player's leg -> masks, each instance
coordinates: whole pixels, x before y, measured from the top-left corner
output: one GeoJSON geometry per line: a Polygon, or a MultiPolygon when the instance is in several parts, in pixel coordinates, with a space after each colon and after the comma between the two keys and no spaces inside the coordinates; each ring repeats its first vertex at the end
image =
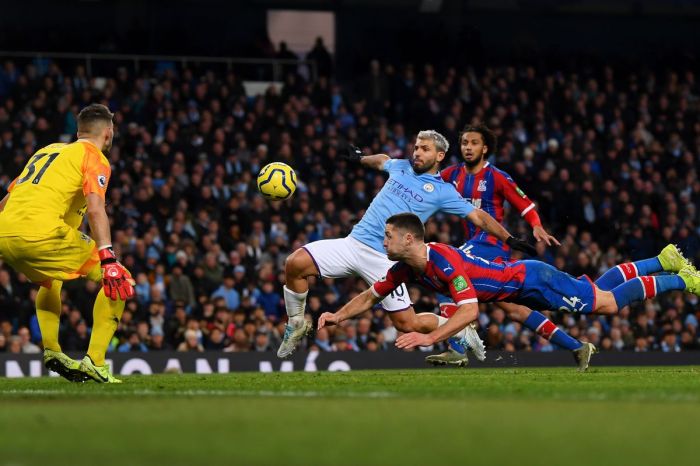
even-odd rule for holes
{"type": "Polygon", "coordinates": [[[598,289],[596,295],[596,305],[595,312],[601,314],[615,314],[620,309],[635,302],[646,300],[668,291],[685,290],[695,294],[700,294],[700,274],[693,268],[684,268],[677,274],[673,274],[653,276],[643,276],[624,282],[610,291],[606,291],[598,289]]]}
{"type": "Polygon", "coordinates": [[[42,337],[42,344],[44,348],[56,352],[61,352],[61,348],[58,340],[61,308],[61,294],[62,282],[58,280],[54,280],[44,284],[50,285],[48,286],[40,286],[36,298],[36,313],[42,337]]]}
{"type": "Polygon", "coordinates": [[[592,343],[583,343],[572,337],[563,330],[556,326],[553,322],[540,312],[531,310],[527,307],[513,303],[500,302],[496,305],[504,310],[509,319],[522,323],[522,325],[536,333],[539,336],[561,347],[571,351],[579,371],[585,371],[589,367],[591,356],[598,351],[592,343]]]}
{"type": "MultiPolygon", "coordinates": [[[[468,363],[467,352],[471,351],[478,360],[484,361],[486,356],[486,349],[483,341],[478,334],[476,322],[472,323],[448,339],[448,350],[437,355],[430,355],[425,358],[426,362],[433,365],[455,365],[465,367],[468,363]]],[[[454,314],[459,307],[449,299],[443,295],[438,295],[440,313],[439,320],[439,325],[446,323],[454,314]]]]}
{"type": "Polygon", "coordinates": [[[285,275],[284,298],[288,321],[283,339],[277,353],[278,357],[283,358],[290,356],[294,351],[299,343],[312,329],[312,324],[304,319],[304,315],[308,290],[308,278],[312,276],[335,278],[345,277],[351,275],[354,257],[354,252],[348,238],[317,241],[306,245],[293,252],[287,259],[285,265],[285,275]]]}
{"type": "Polygon", "coordinates": [[[319,275],[319,273],[312,258],[305,248],[299,248],[287,258],[285,265],[285,272],[286,282],[283,288],[285,306],[288,317],[288,326],[295,329],[303,326],[304,322],[304,314],[308,292],[308,276],[319,275]]]}
{"type": "Polygon", "coordinates": [[[565,332],[557,327],[553,322],[540,312],[531,310],[527,307],[513,303],[503,302],[499,302],[495,304],[502,309],[511,320],[519,322],[539,336],[555,344],[560,347],[573,351],[581,347],[582,343],[570,336],[565,332]]]}
{"type": "MultiPolygon", "coordinates": [[[[461,344],[461,339],[453,336],[447,339],[447,350],[439,354],[432,354],[425,357],[425,362],[432,365],[449,365],[461,367],[466,367],[469,361],[467,354],[468,348],[461,344]]],[[[441,318],[448,319],[456,312],[457,307],[448,296],[440,294],[436,294],[439,310],[439,315],[441,318]]]]}
{"type": "Polygon", "coordinates": [[[641,276],[645,276],[664,271],[667,272],[677,273],[684,268],[689,267],[693,265],[686,259],[675,245],[669,243],[661,252],[658,256],[651,258],[633,262],[620,264],[608,270],[595,282],[598,287],[603,290],[609,291],[625,282],[641,276]]]}
{"type": "MultiPolygon", "coordinates": [[[[117,329],[125,307],[126,301],[119,299],[113,300],[107,297],[101,289],[98,293],[93,306],[93,325],[87,352],[80,365],[80,369],[93,380],[100,383],[121,383],[121,381],[113,376],[109,366],[105,361],[107,349],[117,329]]],[[[87,278],[100,283],[102,276],[100,262],[95,248],[95,254],[86,264],[83,270],[87,278]]]]}
{"type": "Polygon", "coordinates": [[[17,237],[0,238],[0,251],[4,261],[33,282],[41,285],[36,298],[36,311],[44,348],[43,362],[46,368],[71,381],[81,382],[86,379],[79,369],[79,362],[62,353],[58,340],[61,307],[60,294],[63,279],[78,277],[72,273],[75,266],[68,257],[74,246],[70,239],[66,240],[62,237],[50,238],[30,242],[17,237]]]}

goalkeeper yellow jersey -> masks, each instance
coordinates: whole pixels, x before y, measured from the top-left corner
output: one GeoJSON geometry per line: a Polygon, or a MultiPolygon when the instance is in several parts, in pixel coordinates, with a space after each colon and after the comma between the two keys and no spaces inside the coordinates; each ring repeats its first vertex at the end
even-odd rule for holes
{"type": "Polygon", "coordinates": [[[0,214],[0,236],[18,236],[28,239],[48,238],[65,231],[66,225],[76,229],[81,225],[86,209],[86,196],[90,193],[96,193],[104,199],[111,172],[109,161],[95,145],[86,141],[78,141],[70,144],[56,143],[42,148],[31,157],[21,173],[9,186],[10,196],[4,209],[0,214]]]}

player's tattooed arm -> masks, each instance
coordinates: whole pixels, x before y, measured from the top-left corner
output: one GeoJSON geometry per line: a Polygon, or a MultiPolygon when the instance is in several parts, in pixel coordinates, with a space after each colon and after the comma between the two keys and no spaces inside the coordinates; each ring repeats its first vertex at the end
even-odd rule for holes
{"type": "Polygon", "coordinates": [[[467,219],[473,224],[479,228],[495,236],[500,240],[505,242],[508,238],[512,236],[502,225],[486,212],[477,208],[467,215],[467,219]]]}
{"type": "Polygon", "coordinates": [[[345,320],[349,319],[361,314],[366,311],[371,309],[375,304],[383,299],[382,297],[376,297],[371,288],[358,295],[344,306],[336,313],[325,312],[319,317],[318,324],[318,330],[326,326],[338,324],[345,320]]]}

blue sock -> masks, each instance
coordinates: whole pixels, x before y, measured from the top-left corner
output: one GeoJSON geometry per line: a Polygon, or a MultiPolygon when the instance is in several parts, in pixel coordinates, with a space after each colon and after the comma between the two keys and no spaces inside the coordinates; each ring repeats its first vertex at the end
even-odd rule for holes
{"type": "Polygon", "coordinates": [[[633,280],[628,281],[616,287],[612,290],[618,309],[620,309],[634,302],[652,298],[659,294],[673,290],[684,290],[686,287],[685,283],[678,275],[672,274],[667,275],[651,276],[643,276],[633,280]]]}
{"type": "Polygon", "coordinates": [[[620,264],[606,271],[595,283],[602,291],[610,291],[621,284],[634,278],[641,276],[645,276],[664,271],[658,258],[654,258],[646,259],[630,263],[626,263],[620,264]]]}
{"type": "Polygon", "coordinates": [[[557,345],[569,350],[574,350],[579,348],[583,345],[580,342],[561,330],[541,313],[533,310],[523,324],[524,326],[557,345]]]}
{"type": "Polygon", "coordinates": [[[448,340],[449,347],[461,354],[465,354],[466,349],[465,351],[464,345],[460,344],[460,339],[454,337],[450,337],[448,340]]]}

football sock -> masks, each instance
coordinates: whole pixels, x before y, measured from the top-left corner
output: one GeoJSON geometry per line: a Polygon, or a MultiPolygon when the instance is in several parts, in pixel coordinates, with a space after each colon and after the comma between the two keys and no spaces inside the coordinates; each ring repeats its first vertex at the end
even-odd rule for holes
{"type": "MultiPolygon", "coordinates": [[[[465,354],[465,348],[460,342],[461,339],[464,338],[466,332],[466,328],[461,330],[447,340],[448,345],[454,350],[461,354],[465,354]]],[[[446,306],[440,305],[441,311],[441,315],[444,307],[450,314],[450,316],[453,315],[457,308],[455,304],[448,302],[446,306]]],[[[438,316],[438,327],[443,325],[450,319],[442,315],[438,316]]]]}
{"type": "Polygon", "coordinates": [[[606,271],[595,283],[602,291],[610,291],[619,285],[636,277],[649,275],[664,271],[658,258],[654,258],[646,259],[634,262],[620,264],[606,271]]]}
{"type": "Polygon", "coordinates": [[[449,318],[453,316],[456,311],[458,307],[456,304],[452,303],[440,303],[439,306],[440,312],[440,316],[447,318],[449,318]]]}
{"type": "Polygon", "coordinates": [[[58,340],[59,336],[59,331],[61,308],[61,300],[60,295],[61,293],[62,281],[54,280],[50,289],[43,286],[40,287],[36,297],[36,312],[42,338],[42,344],[45,349],[61,352],[61,348],[58,340]]]}
{"type": "Polygon", "coordinates": [[[298,293],[291,290],[285,286],[283,287],[284,295],[285,307],[289,318],[289,322],[294,325],[298,325],[302,323],[304,317],[304,313],[306,302],[306,298],[308,294],[308,290],[302,293],[298,293]]]}
{"type": "Polygon", "coordinates": [[[672,275],[646,276],[641,276],[636,279],[628,281],[618,286],[612,290],[614,298],[619,310],[634,302],[654,297],[659,294],[673,290],[684,290],[686,287],[685,282],[677,275],[672,275]]]}
{"type": "Polygon", "coordinates": [[[107,297],[101,289],[96,298],[93,310],[93,326],[87,354],[96,366],[103,366],[105,363],[105,354],[109,344],[116,330],[125,306],[125,301],[119,300],[114,301],[107,297]]]}
{"type": "Polygon", "coordinates": [[[572,337],[557,327],[554,323],[541,313],[537,311],[532,311],[528,317],[523,323],[524,326],[529,329],[534,331],[537,335],[546,339],[559,346],[572,351],[581,347],[582,343],[572,337]]]}

